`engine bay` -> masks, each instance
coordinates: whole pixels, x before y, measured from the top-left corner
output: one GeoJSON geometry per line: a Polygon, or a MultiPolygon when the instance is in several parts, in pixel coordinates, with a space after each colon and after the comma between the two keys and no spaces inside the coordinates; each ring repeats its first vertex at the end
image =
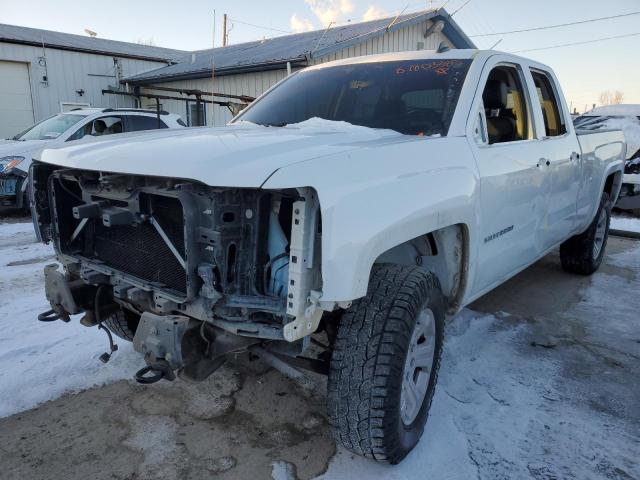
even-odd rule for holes
{"type": "MultiPolygon", "coordinates": [[[[54,314],[63,318],[82,312],[92,312],[97,317],[119,308],[141,319],[135,328],[146,331],[147,343],[159,343],[159,338],[149,339],[163,322],[180,326],[179,338],[174,345],[183,343],[189,329],[213,328],[210,339],[225,333],[247,338],[271,341],[295,341],[316,331],[322,312],[313,313],[313,322],[304,317],[313,293],[321,290],[320,259],[321,223],[317,198],[311,189],[271,190],[210,187],[193,181],[61,168],[35,161],[31,173],[31,197],[34,221],[41,240],[53,243],[64,272],[47,271],[47,292],[54,314]]],[[[167,345],[152,354],[157,358],[166,353],[167,345]]]]}

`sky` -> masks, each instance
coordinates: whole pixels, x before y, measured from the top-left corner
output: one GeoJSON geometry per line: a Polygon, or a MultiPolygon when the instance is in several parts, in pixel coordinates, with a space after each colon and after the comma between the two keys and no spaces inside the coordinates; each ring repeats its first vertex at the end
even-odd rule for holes
{"type": "MultiPolygon", "coordinates": [[[[640,0],[473,0],[402,0],[279,0],[267,2],[252,0],[186,0],[179,2],[164,0],[112,0],[96,3],[96,8],[90,8],[91,3],[66,0],[0,0],[0,22],[72,33],[83,34],[85,28],[95,31],[102,38],[134,42],[150,42],[158,46],[188,50],[205,49],[214,45],[214,10],[215,14],[215,46],[221,46],[223,13],[229,16],[229,43],[235,43],[282,35],[288,32],[325,28],[331,20],[341,24],[397,14],[404,10],[408,12],[444,5],[465,32],[470,36],[571,22],[640,11],[640,0]]],[[[618,90],[624,92],[624,103],[640,103],[640,35],[585,45],[559,47],[521,54],[550,65],[558,75],[568,103],[580,111],[594,103],[599,103],[600,92],[618,90]]],[[[501,39],[496,49],[510,52],[636,33],[640,33],[640,14],[622,18],[532,32],[472,38],[479,48],[490,48],[501,39]]]]}

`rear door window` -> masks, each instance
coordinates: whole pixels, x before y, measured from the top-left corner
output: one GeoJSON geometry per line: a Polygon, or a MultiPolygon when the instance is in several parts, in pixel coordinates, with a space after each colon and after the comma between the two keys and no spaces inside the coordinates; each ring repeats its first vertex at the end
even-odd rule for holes
{"type": "Polygon", "coordinates": [[[128,127],[128,131],[140,131],[167,128],[169,127],[161,120],[159,120],[156,116],[130,115],[127,118],[128,127]]]}
{"type": "Polygon", "coordinates": [[[557,95],[549,75],[542,71],[532,70],[531,73],[533,78],[543,115],[545,131],[545,136],[550,137],[564,135],[567,131],[565,122],[557,95]]]}

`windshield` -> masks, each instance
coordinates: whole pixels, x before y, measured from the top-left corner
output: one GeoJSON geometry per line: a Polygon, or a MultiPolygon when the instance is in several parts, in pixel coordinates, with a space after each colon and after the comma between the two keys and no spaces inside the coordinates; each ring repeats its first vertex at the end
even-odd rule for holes
{"type": "Polygon", "coordinates": [[[46,119],[36,124],[12,138],[15,140],[19,140],[23,141],[30,140],[50,140],[56,138],[85,117],[85,115],[71,114],[60,114],[46,119]]]}
{"type": "Polygon", "coordinates": [[[355,64],[302,71],[290,77],[240,115],[235,121],[247,121],[261,125],[276,126],[297,123],[316,117],[328,120],[343,121],[356,125],[374,128],[391,129],[406,135],[446,135],[471,61],[467,60],[449,59],[355,64]]]}

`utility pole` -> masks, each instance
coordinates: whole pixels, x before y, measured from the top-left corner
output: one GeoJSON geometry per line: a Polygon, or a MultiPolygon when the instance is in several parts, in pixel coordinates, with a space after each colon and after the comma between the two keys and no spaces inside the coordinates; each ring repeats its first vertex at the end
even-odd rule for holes
{"type": "Polygon", "coordinates": [[[226,12],[223,16],[223,40],[222,38],[223,47],[226,47],[227,45],[228,38],[227,27],[227,16],[226,12]]]}

